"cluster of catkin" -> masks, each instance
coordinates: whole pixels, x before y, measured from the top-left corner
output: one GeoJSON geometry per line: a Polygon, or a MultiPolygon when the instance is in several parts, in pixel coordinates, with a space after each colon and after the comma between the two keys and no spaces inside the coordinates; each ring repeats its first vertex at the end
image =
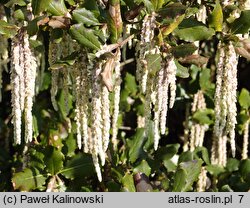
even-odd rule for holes
{"type": "MultiPolygon", "coordinates": [[[[79,56],[76,60],[73,66],[65,66],[61,68],[54,68],[53,65],[55,65],[58,60],[69,55],[74,51],[77,46],[73,47],[69,47],[64,43],[72,43],[73,41],[66,33],[63,39],[66,39],[60,43],[50,42],[49,57],[49,61],[51,66],[52,80],[52,84],[51,93],[53,106],[57,110],[58,108],[56,100],[56,95],[58,91],[58,87],[62,89],[65,98],[69,97],[69,90],[68,85],[72,84],[72,90],[75,100],[75,117],[78,149],[83,149],[84,152],[92,154],[92,157],[99,181],[102,181],[101,169],[99,164],[104,165],[105,163],[106,151],[108,147],[110,138],[110,131],[112,125],[112,136],[113,146],[117,145],[116,137],[118,132],[117,123],[119,111],[120,89],[120,49],[116,49],[116,53],[107,58],[102,59],[90,57],[85,49],[79,50],[79,56]],[[110,92],[114,92],[114,98],[112,101],[112,113],[111,109],[110,92]]],[[[67,102],[65,99],[65,106],[67,106],[67,102]]]]}
{"type": "MultiPolygon", "coordinates": [[[[7,71],[8,55],[8,39],[6,38],[2,35],[0,35],[0,103],[2,99],[1,89],[2,87],[2,76],[3,70],[7,71]]],[[[0,20],[5,20],[6,22],[6,18],[5,14],[4,9],[1,5],[0,7],[0,20]]]]}
{"type": "Polygon", "coordinates": [[[160,138],[160,134],[165,134],[166,130],[166,121],[168,108],[172,108],[174,104],[175,99],[176,83],[176,67],[173,56],[170,54],[165,54],[161,52],[159,46],[155,43],[154,36],[154,30],[156,27],[155,12],[150,15],[145,15],[143,22],[140,36],[141,38],[138,42],[136,48],[137,52],[136,53],[137,68],[136,72],[137,80],[138,80],[142,91],[145,95],[145,116],[145,123],[146,135],[151,128],[151,120],[153,120],[154,140],[154,149],[157,150],[160,138]],[[161,59],[161,67],[159,71],[154,75],[151,70],[149,66],[152,63],[148,63],[146,56],[148,55],[152,55],[157,53],[161,59]],[[154,115],[151,115],[152,108],[154,112],[154,115]]]}
{"type": "Polygon", "coordinates": [[[35,84],[37,65],[36,58],[30,47],[29,41],[29,37],[26,31],[21,29],[16,36],[12,39],[11,48],[11,75],[12,97],[12,122],[14,126],[14,142],[19,145],[21,142],[22,115],[24,113],[25,133],[25,142],[32,141],[33,136],[32,117],[32,113],[33,99],[35,92],[35,84]]]}
{"type": "Polygon", "coordinates": [[[224,166],[226,163],[226,147],[227,141],[228,139],[231,145],[232,155],[235,156],[235,126],[237,122],[236,118],[237,112],[236,101],[237,103],[237,68],[238,60],[235,51],[234,47],[230,41],[228,44],[219,43],[218,47],[217,58],[217,64],[216,87],[214,99],[215,105],[215,115],[214,134],[212,150],[212,163],[219,164],[224,166]]]}
{"type": "MultiPolygon", "coordinates": [[[[106,153],[111,138],[114,148],[118,145],[117,136],[118,132],[117,123],[119,112],[119,107],[121,84],[120,60],[121,56],[120,48],[116,48],[116,52],[104,58],[99,56],[91,57],[86,49],[80,49],[79,45],[71,39],[68,34],[64,34],[61,42],[59,43],[51,39],[49,45],[48,61],[50,66],[51,76],[51,101],[54,109],[58,111],[57,96],[60,89],[64,93],[65,107],[69,112],[68,99],[71,92],[75,100],[75,117],[78,148],[92,155],[93,160],[99,181],[102,181],[101,168],[105,163],[106,153]],[[58,62],[75,51],[80,51],[73,66],[63,64],[58,66],[58,62]],[[112,91],[113,99],[109,98],[112,91]],[[110,134],[112,129],[112,137],[110,134]]],[[[168,109],[173,107],[176,94],[176,73],[177,69],[173,55],[162,52],[160,46],[156,44],[154,31],[157,26],[155,12],[144,16],[140,36],[136,46],[136,77],[140,85],[141,90],[144,95],[145,115],[138,118],[139,127],[145,128],[146,137],[153,128],[154,142],[154,149],[157,150],[161,135],[166,134],[166,126],[168,109]],[[151,55],[157,55],[161,61],[160,70],[152,72],[147,58],[151,55]]],[[[236,109],[237,69],[238,59],[231,41],[227,43],[218,43],[216,70],[216,87],[214,99],[215,107],[215,123],[213,129],[213,139],[211,160],[213,164],[225,165],[227,161],[227,140],[231,145],[232,155],[235,156],[235,132],[237,108],[236,109]]],[[[31,142],[33,137],[32,116],[33,99],[35,92],[36,75],[39,61],[30,47],[29,36],[23,27],[11,40],[11,55],[10,60],[11,64],[12,114],[12,121],[14,128],[14,140],[16,144],[20,144],[22,140],[22,119],[24,120],[25,142],[31,142]]],[[[193,151],[195,147],[202,146],[205,132],[209,126],[193,122],[190,132],[189,150],[193,151]]],[[[1,80],[2,70],[7,69],[8,57],[8,40],[0,34],[0,90],[2,84],[1,80]]],[[[206,106],[203,91],[198,91],[194,96],[192,110],[193,114],[199,110],[204,110],[206,106]]],[[[246,123],[244,133],[244,146],[242,155],[243,159],[247,158],[247,151],[249,128],[249,122],[246,123]]],[[[202,169],[197,189],[201,191],[205,189],[206,170],[202,169]]],[[[198,0],[201,7],[200,12],[196,15],[199,21],[206,22],[206,7],[198,0]]],[[[3,8],[0,6],[0,20],[5,18],[3,8]]],[[[249,9],[250,1],[246,0],[243,5],[249,9]]],[[[223,5],[228,5],[231,1],[223,1],[223,5]]]]}

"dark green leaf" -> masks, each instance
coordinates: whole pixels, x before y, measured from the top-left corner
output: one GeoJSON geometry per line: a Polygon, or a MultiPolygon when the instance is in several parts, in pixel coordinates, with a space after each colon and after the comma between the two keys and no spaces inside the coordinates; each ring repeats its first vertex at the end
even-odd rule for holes
{"type": "Polygon", "coordinates": [[[158,13],[159,13],[160,19],[161,17],[163,21],[169,18],[174,19],[184,14],[185,14],[185,12],[187,8],[187,7],[180,3],[172,3],[174,4],[170,4],[165,7],[161,9],[160,9],[158,13]]]}
{"type": "Polygon", "coordinates": [[[61,113],[62,113],[63,118],[66,118],[70,111],[73,107],[73,98],[71,94],[67,93],[63,90],[62,90],[60,94],[59,99],[58,105],[61,113]]]}
{"type": "Polygon", "coordinates": [[[244,179],[245,180],[246,180],[250,181],[250,159],[247,159],[243,160],[240,162],[239,171],[242,176],[244,179]]]}
{"type": "Polygon", "coordinates": [[[250,20],[249,22],[250,16],[250,10],[244,10],[246,11],[242,11],[240,17],[235,20],[231,25],[230,28],[231,26],[231,31],[235,34],[243,34],[248,33],[248,32],[250,28],[250,20]]]}
{"type": "Polygon", "coordinates": [[[241,107],[247,110],[249,109],[250,105],[250,94],[248,90],[244,88],[241,90],[241,92],[239,96],[239,102],[241,107]]]}
{"type": "Polygon", "coordinates": [[[187,41],[193,41],[206,40],[212,37],[215,33],[215,31],[211,28],[207,28],[206,25],[201,22],[198,21],[192,17],[191,18],[185,19],[181,22],[177,29],[175,29],[174,34],[178,36],[181,39],[187,41]]]}
{"type": "Polygon", "coordinates": [[[131,163],[134,163],[143,153],[143,145],[145,141],[145,136],[144,129],[140,128],[142,129],[137,129],[136,133],[132,140],[128,140],[129,146],[129,159],[131,163]]]}
{"type": "Polygon", "coordinates": [[[92,12],[84,8],[80,8],[73,11],[73,20],[78,21],[76,22],[84,24],[88,26],[96,25],[100,25],[99,21],[98,20],[92,12]]]}
{"type": "Polygon", "coordinates": [[[64,143],[63,149],[62,149],[65,155],[69,156],[70,157],[74,156],[75,154],[75,150],[77,147],[75,138],[73,133],[70,133],[67,139],[63,141],[64,143]]]}
{"type": "MultiPolygon", "coordinates": [[[[65,5],[65,4],[64,0],[47,0],[47,6],[46,10],[52,14],[53,15],[59,16],[63,16],[68,13],[68,11],[65,5]]],[[[42,2],[44,2],[43,0],[42,2]]]]}
{"type": "Polygon", "coordinates": [[[75,39],[82,45],[92,50],[96,50],[100,49],[100,43],[98,39],[94,34],[93,30],[85,28],[83,25],[84,24],[75,24],[70,27],[70,32],[71,36],[75,39]]]}
{"type": "Polygon", "coordinates": [[[108,192],[120,192],[121,190],[121,185],[117,183],[114,181],[109,181],[105,184],[106,186],[106,187],[108,190],[108,192]]]}
{"type": "Polygon", "coordinates": [[[203,147],[196,147],[194,151],[194,153],[195,159],[199,159],[199,158],[203,159],[203,160],[207,165],[210,164],[209,154],[207,148],[203,147]]]}
{"type": "Polygon", "coordinates": [[[239,113],[241,114],[238,114],[238,118],[237,118],[240,124],[245,124],[249,119],[249,114],[248,116],[245,110],[243,110],[239,113]]]}
{"type": "Polygon", "coordinates": [[[193,160],[193,152],[189,151],[185,151],[187,152],[182,152],[178,160],[178,164],[182,162],[187,162],[193,160]]]}
{"type": "Polygon", "coordinates": [[[32,0],[32,10],[33,14],[38,15],[42,10],[42,5],[41,5],[43,1],[39,0],[32,0]]]}
{"type": "Polygon", "coordinates": [[[196,181],[199,175],[201,170],[202,160],[192,160],[194,161],[184,162],[180,163],[175,174],[174,179],[173,191],[179,191],[177,192],[184,191],[188,191],[192,189],[192,184],[193,186],[194,181],[196,181]]]}
{"type": "Polygon", "coordinates": [[[179,62],[175,60],[175,64],[177,68],[176,76],[180,77],[181,78],[188,78],[189,76],[189,69],[186,67],[182,66],[179,62]]]}
{"type": "Polygon", "coordinates": [[[226,169],[230,172],[237,171],[239,168],[239,163],[240,163],[237,159],[233,158],[229,158],[226,165],[226,169]]]}
{"type": "Polygon", "coordinates": [[[95,170],[93,164],[92,158],[91,155],[87,154],[79,154],[75,156],[70,160],[66,163],[66,166],[60,173],[69,179],[82,178],[82,177],[91,176],[95,174],[95,170]]]}
{"type": "Polygon", "coordinates": [[[43,188],[41,187],[45,184],[46,178],[44,175],[40,174],[40,173],[37,169],[33,168],[32,169],[28,168],[26,168],[21,172],[15,173],[12,179],[13,186],[15,190],[24,191],[30,191],[34,189],[36,189],[43,188]]]}
{"type": "Polygon", "coordinates": [[[38,21],[39,21],[45,18],[45,16],[40,16],[36,18],[31,21],[28,22],[27,31],[30,36],[31,36],[35,35],[38,31],[39,30],[38,21]]]}
{"type": "Polygon", "coordinates": [[[57,150],[56,148],[52,146],[48,146],[45,151],[45,156],[44,161],[47,169],[52,175],[56,175],[63,167],[64,156],[61,151],[57,150]]]}
{"type": "Polygon", "coordinates": [[[0,21],[0,34],[5,36],[7,38],[12,38],[16,35],[18,28],[18,27],[12,24],[5,22],[7,21],[1,20],[0,21]]]}
{"type": "Polygon", "coordinates": [[[193,54],[197,49],[197,48],[194,44],[188,43],[190,44],[184,44],[174,47],[172,47],[171,51],[173,55],[177,58],[183,57],[193,54]]]}
{"type": "Polygon", "coordinates": [[[7,7],[12,7],[16,5],[21,6],[26,6],[26,2],[23,0],[9,0],[11,1],[7,1],[9,2],[4,5],[7,7]]]}
{"type": "Polygon", "coordinates": [[[30,152],[30,160],[31,158],[29,165],[30,167],[35,168],[41,171],[45,170],[44,169],[44,152],[43,154],[40,150],[39,152],[39,149],[31,149],[30,152]]]}
{"type": "Polygon", "coordinates": [[[177,155],[178,150],[180,146],[180,144],[170,144],[168,145],[164,146],[166,147],[161,147],[157,150],[155,154],[155,158],[162,160],[162,161],[171,159],[176,153],[177,155]]]}

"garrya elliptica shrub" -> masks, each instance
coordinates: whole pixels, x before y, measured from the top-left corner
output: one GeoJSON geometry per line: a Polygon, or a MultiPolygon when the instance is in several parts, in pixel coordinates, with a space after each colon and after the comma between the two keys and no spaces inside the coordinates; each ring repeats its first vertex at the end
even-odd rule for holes
{"type": "Polygon", "coordinates": [[[249,74],[250,46],[249,34],[250,24],[250,1],[218,0],[195,0],[191,1],[159,0],[88,0],[3,0],[0,4],[0,81],[1,93],[0,140],[1,144],[0,157],[0,190],[39,191],[186,191],[250,191],[250,161],[248,157],[249,133],[250,84],[247,78],[249,74]],[[139,187],[138,180],[146,180],[147,187],[139,187]]]}

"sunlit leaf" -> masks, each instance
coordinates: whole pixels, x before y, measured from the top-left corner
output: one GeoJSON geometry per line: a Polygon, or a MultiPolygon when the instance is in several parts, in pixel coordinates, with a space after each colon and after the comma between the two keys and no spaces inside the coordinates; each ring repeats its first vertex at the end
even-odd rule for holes
{"type": "Polygon", "coordinates": [[[216,32],[217,31],[220,31],[218,32],[222,31],[223,23],[223,13],[221,5],[219,0],[216,0],[216,3],[212,12],[210,16],[209,17],[209,23],[210,27],[214,28],[216,32]]]}
{"type": "Polygon", "coordinates": [[[6,7],[11,7],[15,5],[22,6],[26,6],[26,2],[23,0],[9,0],[8,3],[5,4],[6,7]]]}
{"type": "Polygon", "coordinates": [[[85,154],[78,154],[75,156],[66,163],[66,165],[63,170],[62,170],[59,172],[67,178],[70,179],[80,178],[88,176],[93,176],[91,175],[95,174],[95,171],[91,155],[85,154]]]}
{"type": "Polygon", "coordinates": [[[166,36],[173,32],[183,20],[185,16],[185,14],[182,15],[177,17],[176,18],[173,22],[172,22],[169,24],[165,26],[165,25],[161,28],[161,32],[163,36],[166,36]]]}
{"type": "Polygon", "coordinates": [[[211,28],[207,28],[206,25],[201,22],[198,21],[192,17],[182,21],[179,25],[177,29],[175,29],[174,34],[178,36],[181,39],[187,41],[191,41],[206,40],[212,37],[215,33],[215,31],[211,28]]]}
{"type": "Polygon", "coordinates": [[[125,191],[134,192],[135,192],[135,189],[133,177],[131,174],[127,173],[126,174],[123,178],[122,181],[123,186],[125,190],[125,191]]]}
{"type": "Polygon", "coordinates": [[[110,35],[111,43],[117,43],[122,33],[123,27],[123,22],[121,18],[120,1],[113,0],[115,1],[109,1],[111,2],[109,6],[108,14],[107,19],[110,35]]]}
{"type": "Polygon", "coordinates": [[[245,109],[249,109],[250,105],[250,94],[248,90],[244,88],[241,90],[241,92],[239,96],[239,102],[242,108],[243,107],[245,109]]]}
{"type": "Polygon", "coordinates": [[[3,35],[8,38],[12,38],[16,35],[18,28],[16,25],[5,22],[7,21],[1,20],[0,21],[0,34],[3,35]]]}
{"type": "Polygon", "coordinates": [[[201,170],[202,160],[192,160],[194,161],[184,162],[180,163],[175,174],[174,180],[173,191],[178,192],[184,191],[188,191],[192,189],[192,186],[193,184],[197,179],[199,175],[201,170]]]}

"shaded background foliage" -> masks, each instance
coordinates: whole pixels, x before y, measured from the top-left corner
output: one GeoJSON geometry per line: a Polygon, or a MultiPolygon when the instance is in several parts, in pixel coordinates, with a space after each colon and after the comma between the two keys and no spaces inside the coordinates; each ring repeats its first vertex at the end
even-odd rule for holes
{"type": "MultiPolygon", "coordinates": [[[[98,183],[91,156],[84,153],[76,147],[76,125],[74,121],[74,113],[75,104],[70,96],[70,110],[68,115],[65,111],[63,93],[59,92],[57,96],[59,111],[55,111],[50,100],[51,77],[48,60],[48,47],[50,39],[50,32],[60,36],[64,30],[68,32],[70,27],[72,37],[78,41],[91,52],[99,48],[98,43],[92,44],[86,43],[84,34],[76,34],[79,30],[74,28],[74,24],[84,21],[96,31],[99,23],[106,23],[107,11],[96,4],[96,1],[87,1],[67,0],[31,1],[35,19],[30,21],[26,13],[26,6],[30,1],[1,1],[8,15],[15,11],[15,17],[21,22],[28,19],[28,32],[33,35],[37,33],[39,41],[33,43],[35,48],[45,54],[45,69],[42,79],[42,83],[36,95],[33,108],[34,140],[28,144],[28,153],[23,153],[26,144],[18,145],[13,145],[13,127],[11,123],[11,103],[10,80],[9,72],[3,71],[3,78],[2,99],[0,113],[0,191],[44,191],[52,186],[53,191],[138,191],[138,185],[134,180],[134,175],[143,172],[150,190],[159,191],[197,191],[196,186],[201,167],[206,167],[208,174],[206,191],[248,191],[250,187],[250,159],[241,160],[242,134],[242,127],[249,115],[248,113],[250,105],[249,62],[243,57],[239,58],[238,71],[238,93],[242,92],[243,88],[247,90],[238,103],[239,116],[236,133],[237,154],[235,158],[229,158],[226,167],[211,164],[210,159],[212,140],[212,128],[214,121],[213,113],[214,105],[213,100],[215,76],[215,53],[217,45],[222,36],[218,29],[220,23],[211,21],[209,26],[204,24],[196,31],[189,33],[180,29],[187,28],[187,24],[201,24],[187,17],[180,25],[174,25],[182,13],[189,9],[190,15],[198,10],[198,5],[193,1],[156,1],[141,0],[133,1],[127,0],[121,1],[122,16],[124,24],[128,23],[126,14],[132,10],[136,13],[137,5],[143,5],[142,12],[138,11],[140,25],[142,20],[142,16],[153,11],[160,11],[160,24],[164,24],[164,10],[158,10],[163,6],[171,16],[164,39],[172,45],[172,52],[177,60],[193,53],[197,49],[188,43],[200,40],[200,45],[205,45],[201,50],[203,56],[209,58],[206,68],[202,68],[200,63],[181,63],[178,68],[177,75],[177,94],[174,108],[169,110],[167,121],[167,134],[162,136],[158,150],[153,151],[153,129],[146,139],[143,128],[137,128],[136,120],[138,116],[144,114],[144,98],[136,78],[136,64],[134,60],[122,68],[122,78],[119,121],[119,139],[118,150],[114,151],[110,145],[106,164],[102,167],[103,181],[98,183]],[[186,108],[192,104],[193,95],[201,88],[205,94],[208,111],[193,118],[200,123],[207,123],[210,127],[206,134],[203,147],[198,147],[193,151],[183,151],[184,124],[186,119],[186,108]],[[71,13],[78,11],[79,15],[74,17],[72,22],[65,23],[64,28],[54,28],[45,24],[39,27],[36,26],[36,22],[46,17],[62,16],[65,9],[71,13]],[[72,121],[72,132],[68,133],[67,117],[72,121]],[[175,10],[169,11],[171,3],[179,3],[175,10]],[[183,48],[178,48],[182,43],[187,45],[183,48]],[[85,8],[82,13],[78,10],[85,8]],[[41,10],[45,16],[40,15],[41,10]],[[128,98],[133,101],[128,103],[128,98]],[[189,6],[184,8],[184,4],[189,6]],[[25,162],[26,167],[22,167],[25,162]]],[[[124,46],[123,51],[124,61],[135,57],[135,49],[124,46]]],[[[207,6],[207,10],[211,13],[216,6],[214,1],[201,1],[207,6]]],[[[1,25],[0,31],[10,39],[13,31],[5,32],[1,25]]],[[[250,26],[245,24],[245,31],[235,31],[243,34],[249,31],[250,26]]],[[[237,20],[244,23],[250,15],[248,10],[247,17],[237,20]]],[[[140,30],[134,30],[134,35],[139,36],[140,30]]],[[[228,32],[231,37],[236,38],[234,32],[228,32]]],[[[230,28],[235,32],[234,23],[230,28]]],[[[108,42],[114,42],[111,37],[108,42]]],[[[163,41],[159,36],[159,42],[163,41]]]]}

